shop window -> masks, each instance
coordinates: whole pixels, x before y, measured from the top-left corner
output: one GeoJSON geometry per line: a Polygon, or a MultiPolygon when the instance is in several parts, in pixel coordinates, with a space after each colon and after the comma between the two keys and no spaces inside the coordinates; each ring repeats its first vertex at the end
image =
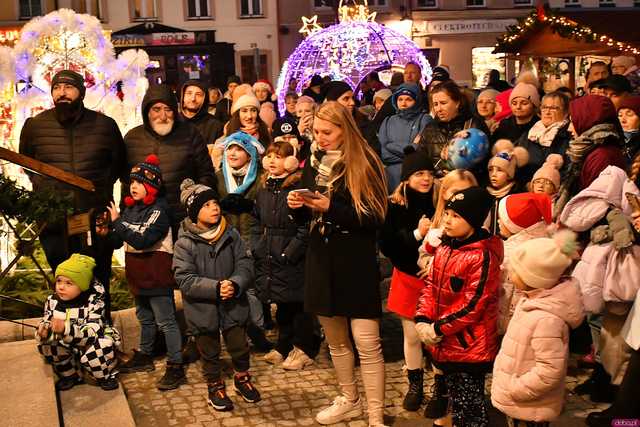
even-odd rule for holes
{"type": "Polygon", "coordinates": [[[190,79],[198,79],[202,81],[210,81],[211,79],[210,55],[199,55],[181,54],[177,56],[177,60],[179,80],[181,84],[190,79]]]}
{"type": "Polygon", "coordinates": [[[92,15],[96,17],[101,20],[104,20],[104,16],[103,9],[102,0],[76,0],[76,4],[75,9],[78,13],[84,13],[92,15]]]}
{"type": "Polygon", "coordinates": [[[210,19],[212,16],[210,5],[210,0],[187,0],[187,19],[210,19]]]}
{"type": "Polygon", "coordinates": [[[485,7],[485,0],[466,0],[466,3],[467,7],[472,8],[481,7],[485,7]]]}
{"type": "Polygon", "coordinates": [[[436,8],[438,7],[437,2],[437,0],[417,0],[417,7],[420,8],[436,8]]]}
{"type": "Polygon", "coordinates": [[[339,2],[339,0],[313,0],[313,5],[314,9],[328,9],[333,8],[338,6],[339,2]]]}
{"type": "Polygon", "coordinates": [[[36,16],[42,15],[42,0],[19,0],[19,12],[20,14],[19,19],[30,19],[36,16]]]}
{"type": "Polygon", "coordinates": [[[599,0],[599,6],[602,7],[616,7],[616,5],[615,0],[599,0]]]}
{"type": "Polygon", "coordinates": [[[497,69],[500,73],[501,79],[505,79],[505,59],[503,54],[492,54],[494,47],[478,47],[472,49],[472,61],[473,87],[478,89],[483,88],[487,85],[488,79],[488,72],[492,69],[497,69]]]}
{"type": "Polygon", "coordinates": [[[262,5],[262,0],[240,0],[240,17],[264,17],[262,5]]]}
{"type": "Polygon", "coordinates": [[[564,1],[565,7],[581,7],[581,3],[580,0],[566,0],[564,1]]]}
{"type": "Polygon", "coordinates": [[[513,3],[515,7],[528,6],[533,6],[533,0],[513,0],[513,3]]]}
{"type": "Polygon", "coordinates": [[[256,55],[242,55],[240,59],[241,67],[241,78],[243,82],[255,82],[260,79],[264,79],[268,78],[267,67],[267,55],[263,54],[259,54],[259,58],[258,75],[256,75],[256,66],[255,61],[256,55]]]}
{"type": "Polygon", "coordinates": [[[158,20],[158,9],[157,5],[156,0],[133,0],[131,4],[133,7],[133,11],[132,15],[134,20],[139,21],[153,21],[158,20]]]}

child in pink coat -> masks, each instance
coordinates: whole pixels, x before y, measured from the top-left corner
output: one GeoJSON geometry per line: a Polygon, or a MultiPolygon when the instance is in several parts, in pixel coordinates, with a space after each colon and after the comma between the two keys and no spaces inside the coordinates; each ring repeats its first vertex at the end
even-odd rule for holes
{"type": "Polygon", "coordinates": [[[577,246],[574,233],[568,230],[559,231],[553,238],[541,238],[529,240],[518,247],[511,258],[511,280],[524,294],[518,305],[509,325],[494,365],[491,395],[493,406],[512,419],[514,427],[548,426],[561,412],[564,400],[565,380],[569,351],[569,327],[575,328],[583,321],[584,311],[579,287],[575,279],[561,277],[576,255],[577,246]]]}

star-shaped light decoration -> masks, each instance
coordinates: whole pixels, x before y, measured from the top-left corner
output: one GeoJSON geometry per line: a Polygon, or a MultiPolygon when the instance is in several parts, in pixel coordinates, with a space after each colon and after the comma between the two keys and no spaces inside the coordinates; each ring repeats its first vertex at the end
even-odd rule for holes
{"type": "Polygon", "coordinates": [[[316,32],[321,30],[322,28],[317,22],[318,16],[314,15],[311,19],[304,16],[302,16],[303,27],[298,31],[306,37],[316,32]]]}

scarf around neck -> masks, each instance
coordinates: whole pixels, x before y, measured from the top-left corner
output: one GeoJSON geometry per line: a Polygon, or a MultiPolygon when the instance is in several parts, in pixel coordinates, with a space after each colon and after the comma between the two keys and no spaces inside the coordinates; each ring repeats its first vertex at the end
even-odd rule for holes
{"type": "Polygon", "coordinates": [[[188,218],[185,219],[187,227],[190,231],[207,241],[210,245],[215,245],[216,243],[222,236],[226,230],[227,226],[225,217],[222,215],[218,224],[208,229],[204,229],[196,224],[195,224],[188,218]]]}
{"type": "Polygon", "coordinates": [[[316,181],[316,185],[320,187],[328,187],[332,174],[333,168],[342,155],[342,150],[332,150],[326,151],[320,150],[315,142],[311,145],[311,155],[310,160],[312,168],[317,171],[316,181]]]}
{"type": "Polygon", "coordinates": [[[579,164],[581,165],[584,158],[591,150],[594,145],[600,145],[604,143],[608,136],[618,137],[619,136],[614,125],[609,123],[604,123],[593,126],[578,137],[570,141],[567,153],[573,164],[579,164]]]}
{"type": "Polygon", "coordinates": [[[239,130],[248,134],[252,136],[257,139],[259,139],[258,124],[257,126],[257,123],[247,127],[245,126],[241,126],[239,130]]]}
{"type": "Polygon", "coordinates": [[[544,147],[550,147],[557,134],[560,129],[568,123],[568,119],[558,122],[556,122],[546,127],[541,120],[537,121],[529,131],[528,134],[528,139],[544,147]]]}
{"type": "Polygon", "coordinates": [[[491,186],[490,185],[486,187],[487,191],[488,192],[497,199],[500,199],[504,197],[509,194],[509,193],[515,184],[515,181],[510,182],[510,183],[499,189],[496,189],[491,186]]]}

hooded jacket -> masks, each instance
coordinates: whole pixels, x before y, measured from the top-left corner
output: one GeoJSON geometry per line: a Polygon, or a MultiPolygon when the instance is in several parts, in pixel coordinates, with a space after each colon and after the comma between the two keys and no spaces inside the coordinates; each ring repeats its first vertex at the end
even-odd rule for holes
{"type": "Polygon", "coordinates": [[[144,124],[129,131],[125,137],[125,142],[127,161],[128,166],[120,178],[124,189],[128,188],[129,180],[129,172],[133,166],[143,161],[149,154],[153,153],[159,158],[166,192],[166,197],[172,212],[172,225],[175,230],[177,225],[186,215],[185,209],[179,202],[180,183],[188,177],[215,190],[216,186],[216,178],[213,166],[203,139],[196,127],[179,119],[177,100],[169,87],[162,85],[150,87],[147,92],[142,102],[142,111],[144,124]],[[148,112],[151,106],[158,102],[163,102],[173,110],[175,120],[173,130],[168,134],[162,137],[154,131],[149,123],[148,112]]]}
{"type": "Polygon", "coordinates": [[[486,230],[482,229],[463,242],[444,237],[441,245],[436,248],[431,270],[419,298],[415,321],[433,323],[436,333],[442,336],[442,340],[437,344],[429,348],[432,358],[439,367],[446,371],[461,368],[466,369],[475,364],[479,364],[476,369],[487,371],[498,350],[497,327],[498,303],[498,289],[500,277],[500,267],[503,257],[503,242],[498,236],[490,236],[486,230]]]}
{"type": "Polygon", "coordinates": [[[190,332],[195,335],[210,334],[218,334],[220,329],[224,331],[232,327],[246,325],[249,314],[249,309],[246,292],[254,278],[253,260],[246,246],[235,229],[229,224],[220,239],[213,244],[198,235],[197,230],[188,218],[181,223],[179,235],[174,247],[173,267],[175,278],[183,296],[184,312],[190,332]],[[221,280],[229,280],[235,284],[236,294],[232,299],[222,301],[219,296],[219,284],[221,280]]]}
{"type": "Polygon", "coordinates": [[[580,291],[576,280],[569,279],[550,289],[538,289],[526,292],[516,309],[494,364],[491,397],[493,406],[512,418],[537,422],[552,421],[560,414],[564,402],[565,380],[569,351],[569,327],[575,328],[581,324],[584,318],[584,313],[580,291]]]}
{"type": "Polygon", "coordinates": [[[46,177],[34,174],[29,175],[34,191],[68,191],[73,194],[74,206],[78,211],[85,211],[91,208],[105,206],[113,197],[113,184],[123,172],[129,173],[125,166],[125,149],[120,131],[115,121],[103,114],[82,107],[80,114],[73,122],[65,126],[57,120],[54,108],[27,119],[20,134],[19,152],[22,154],[92,181],[97,191],[93,193],[73,188],[46,177]]]}
{"type": "Polygon", "coordinates": [[[184,95],[185,91],[188,86],[195,86],[201,89],[204,93],[204,101],[197,113],[193,117],[187,118],[182,112],[181,116],[185,122],[188,122],[194,125],[199,131],[204,140],[205,144],[209,144],[215,142],[223,133],[223,123],[210,114],[208,113],[209,105],[208,91],[206,86],[199,80],[188,80],[183,85],[180,92],[181,108],[181,112],[184,108],[184,95]]]}
{"type": "Polygon", "coordinates": [[[399,185],[400,181],[401,168],[404,157],[404,148],[413,143],[415,139],[419,136],[427,124],[434,120],[422,110],[422,105],[421,92],[416,84],[408,83],[403,83],[395,92],[392,97],[392,103],[396,113],[383,121],[378,134],[381,148],[381,159],[385,165],[388,181],[388,187],[391,192],[399,185]],[[413,107],[405,110],[399,110],[397,100],[401,92],[405,90],[411,92],[416,101],[413,107]]]}
{"type": "MultiPolygon", "coordinates": [[[[590,242],[583,252],[580,260],[573,271],[572,276],[578,279],[584,300],[585,309],[590,312],[597,313],[601,312],[605,301],[632,301],[640,286],[640,245],[634,244],[624,249],[616,249],[614,241],[607,241],[600,243],[590,242]]],[[[589,187],[583,190],[570,200],[564,208],[558,221],[577,232],[588,231],[600,223],[612,208],[619,208],[629,218],[632,210],[624,193],[628,192],[640,197],[640,191],[621,168],[609,165],[589,187]]]]}

